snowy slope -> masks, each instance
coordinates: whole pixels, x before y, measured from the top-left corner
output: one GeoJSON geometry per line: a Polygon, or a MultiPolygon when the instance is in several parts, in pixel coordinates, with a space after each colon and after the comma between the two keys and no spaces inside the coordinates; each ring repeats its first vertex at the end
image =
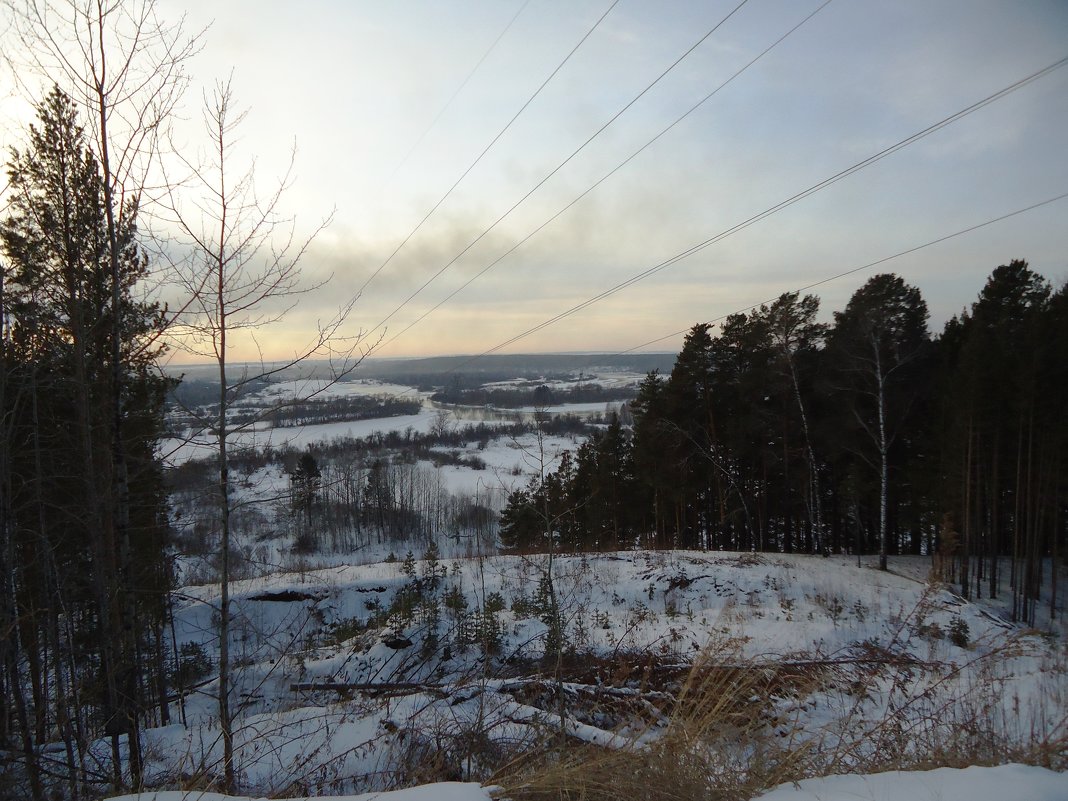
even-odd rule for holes
{"type": "MultiPolygon", "coordinates": [[[[554,557],[510,556],[414,563],[407,572],[401,562],[354,565],[261,577],[233,584],[236,725],[235,746],[244,791],[291,794],[338,793],[385,789],[437,778],[485,779],[494,761],[536,745],[561,725],[572,740],[611,746],[655,741],[666,718],[632,713],[633,701],[654,709],[670,703],[694,660],[714,669],[764,674],[755,712],[768,730],[827,754],[826,763],[848,771],[886,764],[930,764],[941,751],[991,757],[1060,741],[1062,762],[1068,715],[1068,661],[1062,643],[1009,624],[984,603],[973,603],[904,574],[921,572],[905,558],[891,562],[897,572],[883,573],[845,558],[688,552],[624,552],[554,557]],[[550,628],[539,594],[551,574],[565,647],[560,674],[568,711],[561,722],[544,661],[550,628]],[[481,630],[494,640],[487,652],[481,630]]],[[[221,751],[211,677],[185,699],[185,724],[146,732],[149,777],[161,783],[215,772],[221,751]]],[[[195,643],[214,656],[217,586],[193,586],[176,593],[175,631],[178,644],[195,643]]]]}

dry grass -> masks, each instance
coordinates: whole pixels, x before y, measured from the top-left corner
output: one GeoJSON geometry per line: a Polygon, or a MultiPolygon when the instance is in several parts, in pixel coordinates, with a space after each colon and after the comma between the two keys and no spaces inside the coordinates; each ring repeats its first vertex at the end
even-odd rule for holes
{"type": "Polygon", "coordinates": [[[1015,654],[1014,646],[1009,645],[962,666],[926,665],[892,659],[806,666],[744,663],[733,652],[707,651],[693,666],[661,719],[610,748],[547,736],[544,748],[505,765],[490,779],[512,801],[606,801],[644,799],[655,801],[728,801],[748,799],[777,784],[820,775],[1023,762],[1062,770],[1068,768],[1068,709],[1056,691],[1035,702],[1037,706],[1025,711],[1004,703],[1005,682],[998,678],[1002,665],[1015,654]],[[810,716],[814,702],[835,707],[822,726],[813,724],[810,716]]]}
{"type": "Polygon", "coordinates": [[[803,692],[813,678],[768,667],[740,668],[734,654],[706,653],[688,673],[663,722],[635,734],[613,749],[558,739],[541,753],[528,755],[500,769],[490,782],[503,788],[505,796],[516,801],[642,799],[654,801],[690,801],[694,799],[746,799],[757,790],[804,773],[809,748],[786,733],[769,737],[769,728],[782,732],[781,721],[775,720],[773,699],[779,694],[803,692]]]}

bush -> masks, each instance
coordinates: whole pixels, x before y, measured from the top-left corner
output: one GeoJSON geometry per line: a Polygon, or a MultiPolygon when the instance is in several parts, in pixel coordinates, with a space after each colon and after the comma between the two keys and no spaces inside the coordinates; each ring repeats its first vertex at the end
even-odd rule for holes
{"type": "Polygon", "coordinates": [[[948,626],[948,637],[953,644],[961,648],[967,648],[970,641],[970,630],[967,622],[957,615],[948,626]]]}
{"type": "Polygon", "coordinates": [[[314,553],[318,550],[318,544],[313,534],[309,531],[303,531],[296,536],[293,547],[293,553],[301,555],[306,555],[314,553]]]}
{"type": "Polygon", "coordinates": [[[498,592],[493,592],[486,596],[484,604],[484,609],[487,614],[495,614],[503,611],[506,607],[505,601],[502,595],[498,592]]]}
{"type": "Polygon", "coordinates": [[[521,594],[512,600],[511,608],[513,615],[518,619],[525,619],[534,617],[539,614],[539,609],[533,600],[521,594]]]}
{"type": "Polygon", "coordinates": [[[190,689],[202,680],[208,677],[212,671],[212,663],[204,645],[198,642],[186,642],[179,649],[178,667],[171,673],[171,684],[174,688],[185,691],[190,689]]]}
{"type": "Polygon", "coordinates": [[[331,623],[327,628],[324,641],[328,645],[340,646],[345,642],[352,639],[365,631],[369,628],[376,627],[381,623],[378,610],[371,610],[372,614],[366,623],[355,617],[348,617],[339,619],[331,623]]]}

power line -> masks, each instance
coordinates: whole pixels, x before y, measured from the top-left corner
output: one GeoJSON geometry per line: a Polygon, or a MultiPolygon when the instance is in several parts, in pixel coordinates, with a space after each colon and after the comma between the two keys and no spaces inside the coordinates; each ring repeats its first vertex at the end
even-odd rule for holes
{"type": "Polygon", "coordinates": [[[453,93],[431,122],[422,132],[404,157],[391,174],[386,184],[390,183],[397,174],[405,165],[429,133],[436,125],[449,108],[511,28],[529,4],[531,0],[525,0],[518,10],[453,93]]]}
{"type": "MultiPolygon", "coordinates": [[[[865,264],[842,271],[792,290],[798,294],[850,275],[858,273],[990,226],[1068,198],[1068,191],[1058,195],[1041,200],[917,245],[865,264]]],[[[670,333],[617,352],[599,355],[619,356],[628,354],[657,343],[686,333],[692,326],[670,333]]],[[[710,326],[734,314],[747,313],[760,306],[774,302],[776,298],[770,298],[763,301],[751,304],[730,313],[724,314],[707,321],[710,326]]],[[[442,373],[442,377],[454,374],[465,367],[492,353],[492,351],[487,351],[470,357],[442,373]]],[[[414,387],[399,395],[417,391],[414,387]]],[[[590,362],[588,366],[592,366],[595,362],[590,362]]]]}
{"type": "MultiPolygon", "coordinates": [[[[847,276],[873,268],[897,259],[1017,216],[1068,198],[1068,192],[1060,194],[987,220],[901,251],[889,256],[849,269],[800,287],[792,291],[799,294],[847,276]]],[[[611,355],[625,355],[657,343],[686,333],[691,327],[656,338],[611,355]]],[[[707,325],[713,325],[735,314],[747,313],[763,305],[773,303],[777,298],[770,298],[759,303],[755,303],[730,313],[724,314],[707,321],[707,325]]]]}
{"type": "Polygon", "coordinates": [[[957,121],[1068,64],[1067,56],[1029,75],[900,141],[827,178],[757,214],[655,265],[499,344],[480,355],[489,355],[558,322],[699,252],[810,196],[957,121]]]}
{"type": "MultiPolygon", "coordinates": [[[[377,324],[370,332],[376,331],[408,304],[458,260],[493,230],[527,199],[581,152],[603,132],[657,84],[746,4],[749,0],[743,0],[703,35],[669,66],[616,113],[566,158],[546,175],[488,227],[469,243],[447,263],[436,272],[377,324]]],[[[831,0],[826,0],[825,5],[831,0]]]]}
{"type": "Polygon", "coordinates": [[[360,295],[366,288],[394,258],[446,200],[463,180],[474,168],[548,84],[559,72],[614,8],[620,0],[614,0],[593,25],[514,115],[456,180],[446,192],[416,225],[394,250],[362,285],[356,294],[360,295]]]}
{"type": "MultiPolygon", "coordinates": [[[[822,4],[719,85],[658,133],[557,212],[439,302],[382,344],[386,347],[473,283],[539,233],[684,120],[776,47],[833,1],[826,0],[822,4]]],[[[557,171],[554,170],[482,234],[445,266],[450,266],[491,230],[557,171]]]]}

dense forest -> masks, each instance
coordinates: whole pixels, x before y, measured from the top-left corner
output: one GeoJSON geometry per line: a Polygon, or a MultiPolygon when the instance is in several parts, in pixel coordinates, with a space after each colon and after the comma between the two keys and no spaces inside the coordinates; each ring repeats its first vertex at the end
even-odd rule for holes
{"type": "Polygon", "coordinates": [[[873,275],[827,325],[818,321],[819,298],[786,292],[776,302],[725,319],[715,336],[709,323],[693,326],[669,376],[649,373],[631,406],[633,427],[615,422],[590,439],[551,474],[512,494],[502,517],[500,540],[510,550],[592,550],[636,546],[823,553],[880,553],[884,569],[888,553],[932,554],[944,579],[958,582],[965,597],[997,594],[1010,585],[1017,619],[1033,620],[1043,557],[1063,558],[1066,550],[1068,399],[1068,289],[1056,291],[1022,260],[995,269],[972,307],[949,321],[938,337],[928,333],[928,309],[918,289],[892,274],[873,275]]]}

